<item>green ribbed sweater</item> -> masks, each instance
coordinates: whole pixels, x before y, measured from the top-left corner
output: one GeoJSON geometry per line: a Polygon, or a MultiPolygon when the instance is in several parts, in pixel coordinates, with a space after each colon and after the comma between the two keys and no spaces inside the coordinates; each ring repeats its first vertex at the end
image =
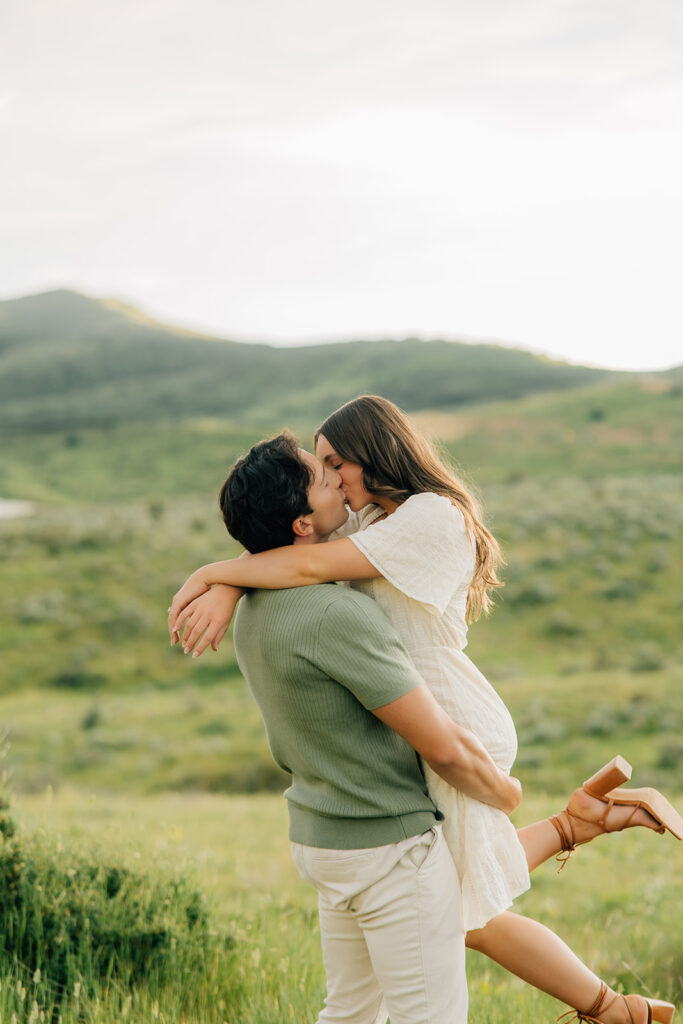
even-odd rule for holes
{"type": "Polygon", "coordinates": [[[292,777],[286,793],[290,818],[290,839],[309,846],[342,849],[373,847],[393,843],[428,830],[441,816],[430,799],[415,750],[370,712],[406,694],[422,683],[391,623],[373,600],[346,587],[325,584],[295,589],[253,592],[242,598],[235,622],[234,639],[239,665],[261,710],[274,760],[292,777]]]}

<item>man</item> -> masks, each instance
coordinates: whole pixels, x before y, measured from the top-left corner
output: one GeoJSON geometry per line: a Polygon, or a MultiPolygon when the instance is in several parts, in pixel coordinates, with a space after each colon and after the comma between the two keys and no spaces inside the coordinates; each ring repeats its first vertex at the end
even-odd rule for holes
{"type": "MultiPolygon", "coordinates": [[[[274,759],[292,778],[287,792],[293,857],[302,877],[317,887],[328,999],[317,1021],[378,1024],[389,1014],[393,1024],[462,1024],[467,1015],[464,945],[458,879],[438,823],[441,816],[429,797],[415,750],[448,782],[509,812],[519,801],[519,784],[500,773],[478,740],[448,718],[422,682],[389,621],[374,601],[346,587],[325,584],[294,589],[253,591],[242,600],[235,624],[234,638],[239,665],[260,707],[274,759]]],[[[338,474],[301,449],[291,437],[282,435],[257,445],[234,466],[221,491],[223,515],[230,534],[252,553],[284,545],[324,542],[348,517],[338,474]]],[[[190,618],[183,644],[191,647],[201,631],[201,619],[190,618]]]]}

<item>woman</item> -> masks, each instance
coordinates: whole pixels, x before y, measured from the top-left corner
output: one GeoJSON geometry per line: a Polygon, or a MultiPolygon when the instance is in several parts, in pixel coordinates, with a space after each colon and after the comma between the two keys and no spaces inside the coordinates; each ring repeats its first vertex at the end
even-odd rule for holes
{"type": "MultiPolygon", "coordinates": [[[[367,395],[345,405],[326,420],[316,434],[316,454],[327,468],[331,486],[342,486],[350,512],[349,521],[329,543],[302,547],[292,546],[207,567],[194,574],[174,599],[170,621],[173,638],[184,624],[184,647],[190,651],[207,624],[206,609],[224,603],[223,622],[229,619],[236,594],[207,595],[175,615],[197,594],[217,583],[274,589],[345,579],[372,596],[385,610],[435,697],[456,721],[476,733],[500,768],[509,772],[516,753],[515,729],[508,711],[494,690],[464,654],[468,621],[489,609],[489,590],[500,585],[495,572],[501,556],[496,542],[482,522],[472,497],[391,402],[367,395]]],[[[620,759],[574,793],[565,812],[516,832],[505,813],[456,792],[424,765],[430,794],[446,816],[444,831],[460,874],[468,946],[480,950],[526,980],[579,1010],[579,1018],[644,1023],[652,1019],[669,1021],[673,1007],[636,996],[618,997],[593,975],[554,934],[537,922],[506,912],[516,896],[529,887],[529,871],[553,854],[568,856],[574,847],[602,833],[637,825],[683,831],[683,823],[662,797],[648,802],[654,817],[641,807],[643,792],[628,796],[610,795],[606,813],[604,793],[629,777],[620,759]]]]}

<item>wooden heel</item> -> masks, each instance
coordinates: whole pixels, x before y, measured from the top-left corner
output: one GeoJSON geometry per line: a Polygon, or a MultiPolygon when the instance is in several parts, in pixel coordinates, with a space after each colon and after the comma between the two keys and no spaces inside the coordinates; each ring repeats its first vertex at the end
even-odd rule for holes
{"type": "Polygon", "coordinates": [[[618,787],[631,778],[632,767],[623,757],[617,755],[584,783],[583,788],[593,796],[603,796],[610,791],[618,787]]]}
{"type": "Polygon", "coordinates": [[[652,1020],[661,1024],[671,1024],[675,1012],[675,1008],[673,1004],[663,1001],[655,999],[648,999],[652,1015],[652,1020]]]}

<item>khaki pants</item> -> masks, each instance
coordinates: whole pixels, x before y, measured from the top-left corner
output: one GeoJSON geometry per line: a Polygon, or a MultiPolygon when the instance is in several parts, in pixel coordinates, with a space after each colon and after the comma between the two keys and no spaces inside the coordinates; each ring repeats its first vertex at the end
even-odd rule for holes
{"type": "Polygon", "coordinates": [[[293,857],[300,874],[318,890],[322,949],[327,981],[327,1003],[318,1018],[319,1024],[384,1024],[388,1012],[392,1024],[465,1024],[467,1017],[467,992],[465,972],[465,951],[459,880],[439,825],[425,833],[388,846],[359,850],[332,850],[292,844],[293,857]]]}

